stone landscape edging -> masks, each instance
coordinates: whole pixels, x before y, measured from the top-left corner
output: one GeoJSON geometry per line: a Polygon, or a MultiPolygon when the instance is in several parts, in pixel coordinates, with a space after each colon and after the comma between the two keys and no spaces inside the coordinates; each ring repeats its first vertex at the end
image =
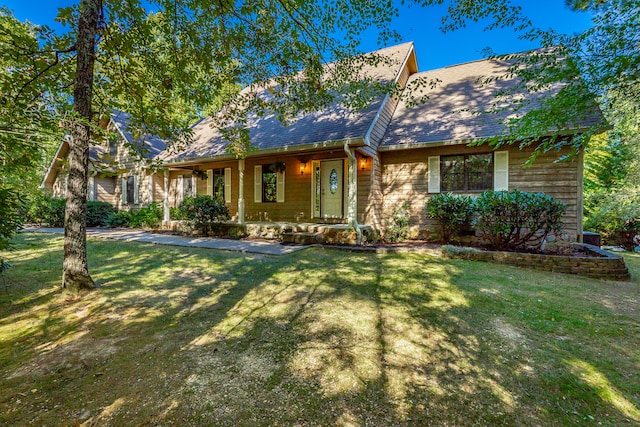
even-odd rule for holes
{"type": "Polygon", "coordinates": [[[443,254],[450,258],[489,262],[560,273],[573,274],[586,277],[622,281],[631,278],[622,256],[603,250],[595,246],[582,243],[572,243],[573,247],[580,248],[595,256],[578,256],[526,253],[484,250],[466,247],[443,246],[443,254]]]}

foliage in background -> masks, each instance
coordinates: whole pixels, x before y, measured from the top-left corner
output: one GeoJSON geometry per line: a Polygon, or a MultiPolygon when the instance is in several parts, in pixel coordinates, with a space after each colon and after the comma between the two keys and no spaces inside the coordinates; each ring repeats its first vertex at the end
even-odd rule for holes
{"type": "Polygon", "coordinates": [[[631,188],[623,186],[605,194],[600,194],[597,207],[588,217],[586,223],[586,228],[600,232],[604,241],[608,244],[619,245],[627,249],[633,249],[635,245],[633,239],[636,235],[640,235],[640,187],[631,188]]]}
{"type": "Polygon", "coordinates": [[[476,199],[477,213],[474,224],[480,235],[488,241],[493,248],[501,250],[514,250],[530,248],[539,249],[547,236],[551,233],[559,233],[561,229],[561,220],[566,208],[565,204],[542,193],[529,193],[516,190],[510,191],[490,191],[484,192],[476,199]]]}
{"type": "Polygon", "coordinates": [[[431,196],[426,205],[425,210],[427,218],[435,220],[442,228],[442,238],[444,242],[449,242],[453,236],[457,234],[471,223],[472,218],[475,208],[475,204],[474,199],[466,195],[455,195],[451,193],[442,193],[431,196]]]}
{"type": "Polygon", "coordinates": [[[52,76],[45,73],[39,81],[27,85],[32,68],[42,65],[30,59],[29,53],[39,48],[37,39],[42,30],[36,26],[16,20],[7,9],[0,7],[0,249],[6,246],[13,235],[22,225],[26,207],[24,202],[36,189],[41,179],[42,163],[51,152],[58,130],[46,117],[46,112],[53,101],[53,95],[47,90],[52,80],[52,76]],[[42,128],[51,129],[51,132],[42,132],[42,128]],[[22,114],[15,114],[19,109],[22,114]]]}
{"type": "Polygon", "coordinates": [[[62,227],[64,224],[64,220],[66,201],[64,198],[56,198],[51,196],[49,192],[44,191],[40,191],[31,198],[28,213],[28,221],[40,225],[47,225],[51,227],[62,227]]]}
{"type": "Polygon", "coordinates": [[[22,225],[22,217],[21,213],[24,205],[16,189],[10,186],[0,184],[0,250],[7,248],[14,234],[22,225]]]}
{"type": "Polygon", "coordinates": [[[205,235],[208,235],[212,230],[212,226],[216,223],[230,219],[229,210],[225,204],[216,198],[206,195],[198,195],[194,197],[189,196],[180,204],[179,209],[185,219],[193,221],[194,228],[205,235]]]}
{"type": "Polygon", "coordinates": [[[409,208],[410,210],[410,202],[406,202],[394,208],[393,212],[388,225],[384,233],[384,240],[388,242],[401,242],[407,239],[409,235],[410,215],[409,208]]]}

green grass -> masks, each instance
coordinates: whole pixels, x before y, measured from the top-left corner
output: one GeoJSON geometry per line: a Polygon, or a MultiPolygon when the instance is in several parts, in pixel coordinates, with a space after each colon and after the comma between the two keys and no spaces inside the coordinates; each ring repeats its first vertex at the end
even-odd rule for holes
{"type": "MultiPolygon", "coordinates": [[[[0,425],[337,425],[341,426],[388,425],[640,425],[640,285],[636,282],[609,282],[425,255],[356,253],[312,248],[282,258],[89,239],[89,264],[100,289],[74,301],[59,291],[62,254],[62,237],[21,233],[14,251],[2,253],[13,265],[0,281],[0,425]]],[[[634,277],[640,277],[640,256],[624,255],[634,277]]]]}

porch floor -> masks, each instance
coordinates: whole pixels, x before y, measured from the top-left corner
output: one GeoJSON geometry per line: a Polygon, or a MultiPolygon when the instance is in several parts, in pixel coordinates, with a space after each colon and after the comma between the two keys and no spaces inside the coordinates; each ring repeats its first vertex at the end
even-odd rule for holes
{"type": "MultiPolygon", "coordinates": [[[[251,239],[279,240],[285,243],[312,244],[318,243],[323,244],[357,245],[357,233],[349,224],[304,223],[280,221],[276,222],[258,222],[254,221],[241,224],[231,221],[215,225],[214,236],[245,237],[251,239]]],[[[360,225],[364,242],[372,242],[378,240],[374,228],[366,225],[360,225]]],[[[190,232],[184,227],[188,224],[183,221],[171,221],[164,227],[175,231],[190,232]]]]}

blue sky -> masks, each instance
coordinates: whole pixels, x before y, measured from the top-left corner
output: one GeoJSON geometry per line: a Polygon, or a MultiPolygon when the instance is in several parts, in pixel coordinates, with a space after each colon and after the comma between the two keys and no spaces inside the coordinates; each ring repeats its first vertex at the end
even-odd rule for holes
{"type": "MultiPolygon", "coordinates": [[[[490,47],[497,53],[507,53],[524,51],[538,47],[534,44],[517,39],[513,31],[508,29],[485,32],[483,23],[470,23],[467,28],[455,32],[444,34],[438,29],[446,7],[410,8],[400,6],[400,17],[394,20],[394,26],[402,37],[402,41],[415,41],[419,67],[422,71],[483,58],[482,51],[485,47],[490,47]]],[[[590,16],[586,13],[572,12],[565,4],[565,0],[514,0],[514,3],[521,5],[525,14],[535,25],[544,29],[553,28],[560,32],[571,33],[583,31],[590,25],[590,16]]],[[[58,8],[77,3],[73,0],[0,0],[0,3],[14,11],[16,17],[21,20],[27,19],[34,23],[55,26],[54,18],[58,8]]],[[[367,33],[363,35],[362,48],[365,52],[378,48],[375,38],[367,33]]]]}

